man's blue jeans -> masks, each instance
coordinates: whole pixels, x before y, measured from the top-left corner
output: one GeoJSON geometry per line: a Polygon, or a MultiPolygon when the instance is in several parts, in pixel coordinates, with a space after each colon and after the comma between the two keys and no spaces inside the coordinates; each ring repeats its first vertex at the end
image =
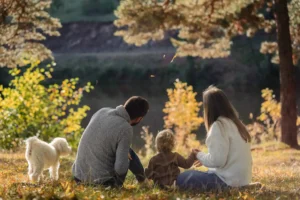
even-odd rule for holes
{"type": "MultiPolygon", "coordinates": [[[[135,176],[138,182],[144,182],[146,178],[145,176],[144,169],[143,165],[142,165],[140,160],[136,153],[130,148],[129,153],[132,159],[130,160],[129,161],[129,169],[135,176]]],[[[127,173],[123,175],[116,175],[113,182],[111,186],[115,186],[119,187],[122,186],[125,180],[127,173]]]]}
{"type": "Polygon", "coordinates": [[[181,189],[188,190],[192,190],[209,191],[214,190],[223,189],[228,187],[227,184],[222,181],[218,176],[213,173],[209,173],[193,170],[188,171],[184,172],[177,177],[177,181],[176,182],[177,186],[181,189]]]}

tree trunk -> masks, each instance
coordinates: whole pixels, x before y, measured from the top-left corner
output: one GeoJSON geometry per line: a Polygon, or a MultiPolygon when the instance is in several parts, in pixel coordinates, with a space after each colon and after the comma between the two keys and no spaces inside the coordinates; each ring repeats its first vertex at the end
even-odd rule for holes
{"type": "Polygon", "coordinates": [[[281,113],[282,117],[281,124],[281,132],[282,136],[281,141],[289,145],[293,148],[299,148],[297,138],[297,128],[296,123],[297,117],[296,94],[296,79],[295,75],[297,70],[293,64],[292,55],[291,39],[289,27],[289,17],[287,5],[288,4],[287,0],[275,0],[275,10],[277,26],[277,38],[279,50],[280,64],[280,89],[281,113]]]}

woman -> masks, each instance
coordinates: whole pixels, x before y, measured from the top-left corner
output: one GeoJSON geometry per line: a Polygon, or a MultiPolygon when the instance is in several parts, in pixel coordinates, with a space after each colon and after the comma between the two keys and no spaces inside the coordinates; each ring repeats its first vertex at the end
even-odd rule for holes
{"type": "Polygon", "coordinates": [[[197,158],[201,164],[209,168],[208,172],[192,171],[187,171],[179,175],[177,179],[177,186],[182,189],[191,189],[212,190],[227,187],[238,187],[247,185],[251,182],[252,172],[252,159],[250,147],[251,138],[245,126],[239,119],[236,111],[228,99],[223,91],[215,87],[210,86],[203,94],[204,116],[205,126],[208,133],[207,135],[206,144],[208,148],[208,153],[200,152],[198,149],[197,158]]]}

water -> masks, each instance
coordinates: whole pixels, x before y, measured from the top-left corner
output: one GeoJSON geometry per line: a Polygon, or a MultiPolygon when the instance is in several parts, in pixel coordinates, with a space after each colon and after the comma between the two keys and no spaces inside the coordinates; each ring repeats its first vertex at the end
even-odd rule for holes
{"type": "MultiPolygon", "coordinates": [[[[133,148],[140,149],[144,144],[140,134],[143,126],[149,126],[151,132],[155,134],[164,128],[164,124],[163,120],[164,114],[162,111],[168,99],[166,89],[171,86],[147,85],[133,85],[126,84],[118,86],[103,86],[97,85],[92,92],[84,96],[83,103],[91,107],[87,117],[83,120],[83,126],[86,126],[92,114],[104,107],[115,107],[123,104],[130,97],[136,95],[142,96],[148,100],[150,104],[150,109],[147,115],[138,126],[134,127],[133,148]]],[[[233,91],[229,89],[228,90],[224,89],[228,97],[239,113],[241,118],[246,124],[251,122],[248,115],[252,112],[254,116],[258,116],[260,109],[260,105],[262,100],[260,91],[242,92],[233,91]]],[[[200,140],[204,138],[206,134],[203,124],[196,132],[197,136],[200,140]]],[[[195,89],[198,94],[197,97],[198,102],[203,100],[201,95],[204,88],[195,89]]],[[[199,114],[202,116],[202,108],[199,114]]]]}

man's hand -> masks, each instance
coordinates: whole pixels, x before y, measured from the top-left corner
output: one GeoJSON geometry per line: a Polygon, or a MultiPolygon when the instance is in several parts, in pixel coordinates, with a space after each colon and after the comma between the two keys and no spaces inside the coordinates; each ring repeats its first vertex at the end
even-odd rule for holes
{"type": "Polygon", "coordinates": [[[145,182],[144,180],[141,184],[140,182],[140,187],[143,188],[144,188],[148,189],[153,188],[153,181],[148,179],[145,179],[145,182]]]}
{"type": "Polygon", "coordinates": [[[132,158],[129,152],[128,155],[129,160],[132,160],[132,158]]]}

